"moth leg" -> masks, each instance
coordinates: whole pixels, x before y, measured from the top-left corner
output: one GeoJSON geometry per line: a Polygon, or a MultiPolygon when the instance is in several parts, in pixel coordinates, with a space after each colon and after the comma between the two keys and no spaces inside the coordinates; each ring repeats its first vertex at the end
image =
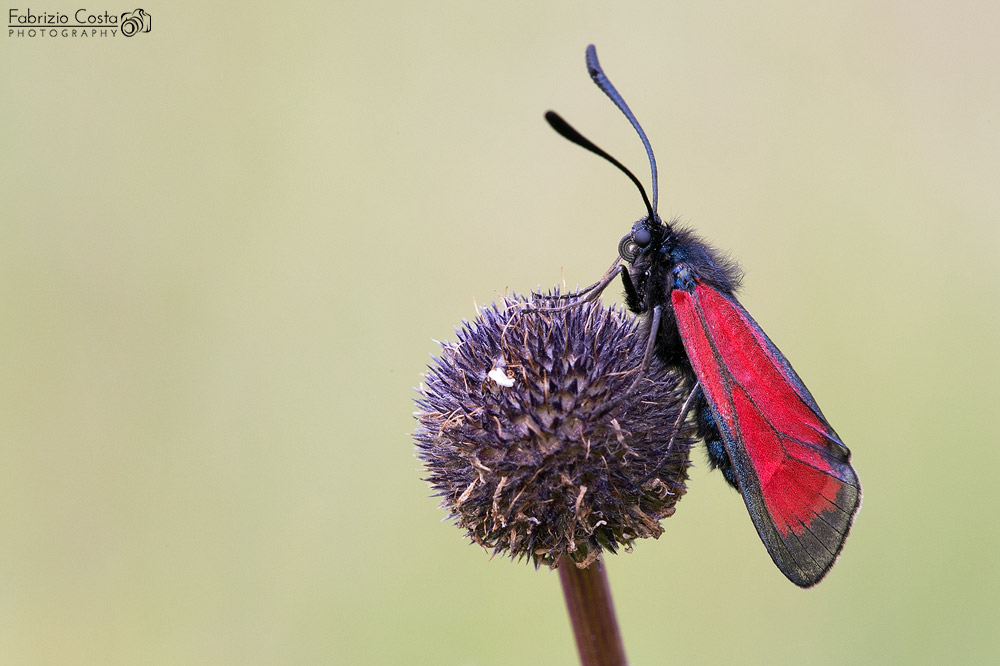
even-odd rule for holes
{"type": "Polygon", "coordinates": [[[595,289],[600,288],[601,292],[606,287],[617,273],[618,265],[622,258],[617,257],[607,271],[603,274],[601,279],[594,283],[582,289],[565,294],[557,295],[549,295],[536,293],[532,293],[532,300],[562,300],[568,298],[582,298],[595,289]]]}
{"type": "Polygon", "coordinates": [[[626,306],[635,313],[641,311],[641,299],[632,281],[627,267],[622,267],[621,276],[625,292],[626,306]]]}
{"type": "Polygon", "coordinates": [[[603,291],[617,276],[624,269],[616,262],[600,281],[582,290],[563,297],[554,298],[550,297],[543,297],[549,300],[561,300],[568,297],[575,300],[559,305],[534,305],[534,299],[524,307],[522,311],[531,313],[554,312],[564,311],[598,299],[603,291]]]}
{"type": "Polygon", "coordinates": [[[681,430],[681,426],[689,414],[696,399],[701,395],[700,385],[696,380],[679,412],[672,431],[671,436],[660,462],[656,465],[650,473],[637,484],[640,487],[659,473],[665,464],[666,465],[673,450],[675,442],[681,430]]]}
{"type": "MultiPolygon", "coordinates": [[[[633,391],[644,376],[648,368],[653,355],[655,344],[661,318],[661,306],[653,307],[651,323],[642,362],[638,375],[630,386],[626,393],[627,394],[633,391]]],[[[626,271],[621,274],[625,275],[626,271]]],[[[631,283],[629,278],[629,284],[631,283]]]]}
{"type": "Polygon", "coordinates": [[[598,417],[608,413],[618,406],[628,395],[630,395],[644,377],[654,354],[655,341],[661,318],[661,310],[660,306],[656,306],[652,312],[652,320],[641,364],[637,375],[628,389],[606,403],[602,407],[597,413],[598,417]]]}

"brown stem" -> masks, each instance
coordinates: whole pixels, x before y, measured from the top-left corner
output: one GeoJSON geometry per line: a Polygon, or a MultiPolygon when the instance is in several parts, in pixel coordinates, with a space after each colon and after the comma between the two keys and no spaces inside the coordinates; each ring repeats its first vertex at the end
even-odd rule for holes
{"type": "Polygon", "coordinates": [[[626,666],[627,662],[615,614],[612,597],[605,568],[602,560],[598,559],[585,569],[579,569],[568,557],[564,556],[559,559],[558,569],[571,622],[575,637],[582,666],[626,666]]]}

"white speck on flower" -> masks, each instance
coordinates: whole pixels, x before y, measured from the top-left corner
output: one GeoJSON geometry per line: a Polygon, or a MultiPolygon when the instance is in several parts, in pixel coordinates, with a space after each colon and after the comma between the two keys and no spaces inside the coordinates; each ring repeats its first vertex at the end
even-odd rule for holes
{"type": "Polygon", "coordinates": [[[513,378],[508,377],[504,370],[499,368],[495,368],[488,373],[488,377],[498,385],[509,388],[514,386],[514,382],[513,378]]]}

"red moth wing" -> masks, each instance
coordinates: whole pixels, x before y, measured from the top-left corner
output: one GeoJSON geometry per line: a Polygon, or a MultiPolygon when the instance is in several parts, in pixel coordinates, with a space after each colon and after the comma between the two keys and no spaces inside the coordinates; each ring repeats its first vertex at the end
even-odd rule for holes
{"type": "Polygon", "coordinates": [[[829,570],[839,555],[861,502],[861,487],[850,461],[850,453],[820,411],[817,403],[782,354],[736,300],[696,280],[692,292],[676,288],[671,294],[676,321],[687,354],[712,411],[753,523],[776,565],[791,581],[804,588],[818,583],[829,570]]]}

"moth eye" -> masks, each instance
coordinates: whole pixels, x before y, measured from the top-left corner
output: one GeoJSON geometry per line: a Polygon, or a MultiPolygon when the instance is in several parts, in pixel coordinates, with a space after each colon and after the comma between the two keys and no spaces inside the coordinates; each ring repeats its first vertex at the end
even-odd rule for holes
{"type": "Polygon", "coordinates": [[[632,239],[637,246],[641,247],[645,247],[651,242],[652,238],[648,229],[641,228],[632,232],[632,239]]]}

